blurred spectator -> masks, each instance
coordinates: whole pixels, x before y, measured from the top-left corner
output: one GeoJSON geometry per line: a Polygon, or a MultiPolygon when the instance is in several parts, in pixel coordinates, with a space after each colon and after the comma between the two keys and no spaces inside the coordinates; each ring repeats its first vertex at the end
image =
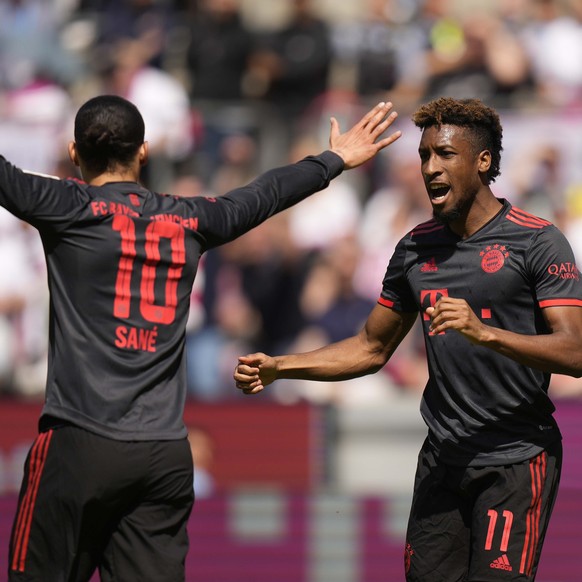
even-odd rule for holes
{"type": "Polygon", "coordinates": [[[208,431],[199,426],[190,426],[188,429],[188,440],[190,444],[194,467],[194,481],[193,485],[196,500],[204,499],[212,496],[216,487],[214,478],[212,475],[212,468],[215,452],[215,443],[208,431]]]}
{"type": "Polygon", "coordinates": [[[9,392],[28,397],[42,396],[46,377],[48,291],[44,266],[43,253],[39,237],[34,230],[3,209],[0,209],[0,263],[2,267],[0,278],[0,369],[0,391],[9,392]]]}
{"type": "Polygon", "coordinates": [[[332,40],[336,61],[352,69],[348,74],[354,77],[354,83],[350,86],[363,100],[386,100],[388,94],[398,83],[405,71],[405,62],[409,62],[411,54],[420,43],[414,46],[414,39],[410,39],[409,30],[404,21],[410,15],[403,12],[401,3],[396,0],[366,0],[362,18],[338,23],[333,27],[332,40]]]}
{"type": "Polygon", "coordinates": [[[253,37],[243,22],[239,10],[239,0],[201,0],[200,6],[195,12],[190,24],[190,42],[187,54],[187,63],[191,86],[191,96],[194,101],[203,100],[215,100],[223,102],[237,102],[243,98],[243,84],[250,54],[253,46],[253,37]]]}
{"type": "Polygon", "coordinates": [[[578,0],[537,0],[533,2],[535,9],[534,18],[527,28],[526,35],[526,42],[533,69],[539,97],[543,103],[556,107],[570,107],[582,104],[582,3],[578,0]]]}
{"type": "Polygon", "coordinates": [[[106,57],[109,47],[125,39],[135,40],[148,47],[148,51],[146,64],[159,68],[164,68],[164,58],[167,45],[167,36],[169,31],[174,24],[173,13],[165,3],[154,0],[101,0],[84,3],[84,9],[94,11],[97,18],[96,59],[106,57]]]}
{"type": "Polygon", "coordinates": [[[167,192],[176,174],[178,167],[191,153],[193,146],[193,140],[190,105],[187,93],[183,85],[173,76],[148,64],[151,54],[150,47],[142,40],[126,38],[118,40],[111,48],[109,68],[104,71],[102,92],[119,95],[131,101],[140,109],[146,125],[145,139],[149,144],[149,160],[142,177],[144,182],[149,188],[161,192],[167,192]]]}
{"type": "Polygon", "coordinates": [[[421,100],[426,101],[443,95],[459,98],[478,97],[487,102],[494,102],[500,107],[515,92],[519,91],[529,80],[529,64],[522,41],[512,34],[497,14],[485,8],[478,11],[467,12],[463,17],[457,16],[450,1],[438,0],[424,0],[418,24],[424,29],[427,44],[424,61],[426,84],[421,100]]]}
{"type": "Polygon", "coordinates": [[[562,229],[566,227],[566,216],[565,183],[561,169],[563,162],[561,150],[550,143],[544,143],[542,139],[539,143],[533,144],[519,156],[520,163],[512,165],[510,170],[514,187],[515,203],[525,209],[539,216],[545,217],[562,229]]]}
{"type": "Polygon", "coordinates": [[[52,3],[41,0],[5,0],[0,5],[0,88],[9,89],[17,89],[35,82],[39,78],[51,79],[63,84],[70,84],[81,72],[81,63],[77,61],[75,55],[64,48],[59,37],[60,24],[52,3]]]}
{"type": "Polygon", "coordinates": [[[376,302],[377,298],[370,299],[356,291],[354,283],[360,256],[360,248],[355,237],[347,236],[325,250],[316,261],[308,276],[301,297],[302,310],[309,325],[318,328],[322,339],[321,345],[342,340],[355,334],[359,331],[376,302]]]}
{"type": "Polygon", "coordinates": [[[256,128],[254,113],[245,100],[245,83],[250,55],[253,48],[253,37],[241,18],[239,0],[201,0],[188,22],[189,44],[186,54],[186,70],[192,104],[199,117],[201,129],[200,139],[197,145],[194,170],[208,183],[219,165],[223,140],[235,135],[243,136],[252,134],[256,128]]]}
{"type": "MultiPolygon", "coordinates": [[[[362,205],[359,194],[347,180],[342,179],[332,182],[326,189],[307,199],[287,211],[289,234],[292,244],[304,252],[319,251],[324,250],[345,238],[353,236],[357,231],[362,209],[362,205]]],[[[301,159],[319,147],[314,136],[307,134],[296,139],[289,150],[289,161],[294,162],[301,159]]]]}
{"type": "Polygon", "coordinates": [[[308,109],[316,99],[327,91],[332,58],[330,32],[327,23],[315,13],[312,0],[291,0],[292,14],[288,23],[281,29],[270,35],[266,35],[262,43],[252,56],[250,81],[257,96],[273,107],[276,119],[287,136],[286,145],[303,127],[301,122],[308,109]]]}

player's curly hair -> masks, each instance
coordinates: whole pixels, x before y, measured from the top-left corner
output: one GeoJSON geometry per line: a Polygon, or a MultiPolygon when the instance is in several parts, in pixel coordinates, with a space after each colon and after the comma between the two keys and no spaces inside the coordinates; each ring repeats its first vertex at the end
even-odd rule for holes
{"type": "Polygon", "coordinates": [[[91,99],[81,106],[76,115],[74,134],[77,152],[87,167],[96,172],[100,173],[118,166],[126,166],[133,160],[139,148],[144,142],[145,127],[143,119],[138,109],[130,102],[118,96],[110,95],[101,95],[91,99]]]}
{"type": "Polygon", "coordinates": [[[500,175],[500,166],[502,146],[502,128],[499,116],[496,111],[484,104],[478,99],[455,99],[448,97],[441,97],[419,107],[412,117],[414,124],[422,130],[432,126],[453,125],[470,129],[470,140],[474,148],[475,153],[485,150],[489,151],[491,155],[491,166],[486,176],[488,183],[494,182],[496,177],[500,175]]]}

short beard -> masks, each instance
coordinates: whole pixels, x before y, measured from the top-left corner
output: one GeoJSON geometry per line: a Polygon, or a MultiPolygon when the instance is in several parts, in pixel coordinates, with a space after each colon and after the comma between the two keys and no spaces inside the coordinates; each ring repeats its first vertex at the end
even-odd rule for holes
{"type": "Polygon", "coordinates": [[[467,214],[467,212],[473,203],[477,195],[475,194],[460,201],[457,206],[447,211],[441,211],[433,208],[433,216],[436,221],[442,224],[448,224],[460,219],[467,214]]]}
{"type": "Polygon", "coordinates": [[[436,221],[442,224],[447,224],[456,220],[460,218],[462,214],[461,208],[455,208],[449,211],[440,211],[436,209],[433,209],[433,216],[436,221]]]}

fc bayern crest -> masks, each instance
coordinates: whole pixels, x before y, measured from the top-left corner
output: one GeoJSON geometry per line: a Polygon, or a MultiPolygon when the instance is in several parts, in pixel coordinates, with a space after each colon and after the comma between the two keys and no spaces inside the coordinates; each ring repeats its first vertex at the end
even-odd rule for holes
{"type": "Polygon", "coordinates": [[[505,260],[509,257],[509,253],[504,245],[494,244],[495,245],[490,245],[480,252],[481,260],[481,266],[484,272],[489,273],[494,273],[498,271],[503,267],[505,260]]]}

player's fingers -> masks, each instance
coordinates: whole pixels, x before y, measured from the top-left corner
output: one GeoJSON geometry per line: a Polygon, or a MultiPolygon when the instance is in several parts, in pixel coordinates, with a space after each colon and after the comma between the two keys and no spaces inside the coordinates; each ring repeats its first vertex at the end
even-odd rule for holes
{"type": "Polygon", "coordinates": [[[374,126],[382,120],[385,116],[388,110],[393,105],[390,103],[380,102],[373,108],[366,113],[357,125],[362,128],[366,128],[371,125],[374,126]]]}
{"type": "Polygon", "coordinates": [[[401,137],[402,133],[399,129],[386,138],[383,139],[379,141],[375,144],[378,150],[378,151],[385,148],[393,143],[401,137]]]}
{"type": "Polygon", "coordinates": [[[392,108],[393,106],[391,102],[381,103],[372,110],[372,114],[364,126],[368,131],[374,131],[379,124],[383,123],[386,117],[392,108]]]}
{"type": "Polygon", "coordinates": [[[260,386],[255,386],[257,387],[243,389],[243,393],[247,395],[253,395],[258,393],[263,390],[264,386],[262,385],[258,385],[260,386]]]}
{"type": "Polygon", "coordinates": [[[371,135],[374,139],[378,137],[385,132],[388,127],[395,121],[398,116],[397,112],[391,112],[389,116],[380,123],[377,124],[371,131],[371,135]]]}
{"type": "Polygon", "coordinates": [[[244,374],[248,376],[258,376],[259,374],[259,367],[257,366],[250,366],[246,364],[238,364],[234,371],[238,373],[239,374],[244,374]]]}
{"type": "Polygon", "coordinates": [[[330,140],[332,140],[337,137],[340,133],[339,123],[335,117],[331,117],[330,120],[330,140]]]}

